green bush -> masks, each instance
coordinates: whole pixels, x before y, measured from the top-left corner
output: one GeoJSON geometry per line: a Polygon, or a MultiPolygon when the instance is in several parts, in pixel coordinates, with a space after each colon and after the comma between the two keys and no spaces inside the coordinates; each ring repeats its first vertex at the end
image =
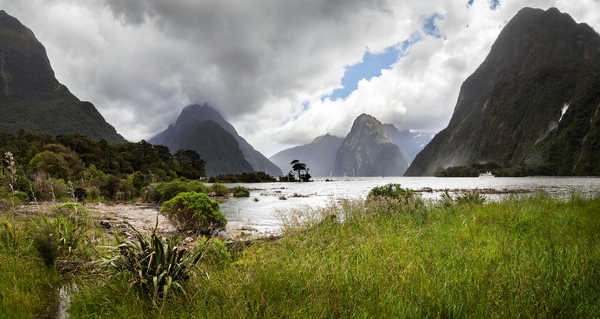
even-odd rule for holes
{"type": "Polygon", "coordinates": [[[114,247],[112,256],[104,261],[104,265],[108,268],[110,274],[114,276],[127,276],[131,283],[143,293],[149,296],[156,307],[161,299],[165,301],[171,292],[186,294],[183,284],[190,278],[192,268],[199,262],[203,252],[197,251],[191,253],[187,251],[176,237],[170,237],[166,240],[157,234],[155,229],[150,236],[141,233],[131,226],[135,234],[135,240],[121,240],[118,246],[114,247]]]}
{"type": "Polygon", "coordinates": [[[191,181],[180,179],[171,181],[152,184],[146,187],[144,193],[144,199],[148,202],[154,202],[158,203],[170,200],[178,194],[183,192],[187,192],[208,193],[208,188],[201,182],[195,180],[191,181]]]}
{"type": "Polygon", "coordinates": [[[211,192],[215,194],[215,196],[227,196],[230,192],[230,190],[225,186],[219,183],[213,183],[210,188],[211,192]]]}
{"type": "Polygon", "coordinates": [[[406,188],[402,188],[400,184],[388,184],[372,188],[368,195],[368,199],[373,199],[387,197],[385,198],[404,199],[408,199],[414,197],[415,195],[414,191],[410,189],[406,188]]]}
{"type": "Polygon", "coordinates": [[[213,229],[225,227],[227,220],[220,210],[217,202],[209,198],[206,194],[194,192],[184,192],[179,194],[170,200],[164,203],[160,211],[167,216],[180,230],[192,230],[206,233],[213,229]]]}
{"type": "Polygon", "coordinates": [[[246,188],[241,186],[237,186],[232,189],[233,195],[235,197],[249,197],[250,195],[249,190],[246,188]]]}

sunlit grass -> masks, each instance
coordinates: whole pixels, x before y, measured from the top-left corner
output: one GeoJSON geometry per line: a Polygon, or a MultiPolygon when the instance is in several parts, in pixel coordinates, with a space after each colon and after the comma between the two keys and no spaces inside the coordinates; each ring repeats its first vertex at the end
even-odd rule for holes
{"type": "Polygon", "coordinates": [[[85,283],[73,300],[72,313],[74,317],[97,318],[209,317],[247,318],[266,317],[334,318],[341,317],[365,318],[380,317],[398,318],[445,317],[473,318],[542,317],[600,317],[600,199],[590,200],[574,196],[570,201],[562,202],[543,196],[528,199],[515,199],[485,204],[465,204],[448,207],[414,204],[386,200],[345,202],[327,209],[305,214],[316,217],[286,228],[284,238],[278,241],[259,243],[240,253],[231,265],[200,265],[187,287],[188,297],[175,297],[165,307],[160,316],[152,310],[151,305],[121,282],[96,280],[85,283]]]}

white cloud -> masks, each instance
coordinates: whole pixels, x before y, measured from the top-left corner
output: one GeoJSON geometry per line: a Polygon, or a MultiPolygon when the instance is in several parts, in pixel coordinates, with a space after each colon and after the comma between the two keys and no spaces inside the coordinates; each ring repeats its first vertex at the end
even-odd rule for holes
{"type": "Polygon", "coordinates": [[[290,144],[306,142],[323,133],[345,134],[356,116],[363,112],[372,114],[384,122],[392,122],[403,128],[438,130],[445,126],[453,110],[461,83],[482,62],[503,25],[523,6],[547,8],[553,5],[570,14],[579,22],[583,21],[600,30],[600,2],[596,0],[503,0],[495,12],[489,9],[489,0],[477,0],[468,8],[466,0],[422,1],[362,0],[296,1],[264,0],[251,1],[219,0],[212,1],[106,0],[85,1],[65,0],[0,0],[0,6],[31,28],[47,49],[58,79],[64,83],[81,99],[92,101],[109,122],[128,139],[136,140],[149,137],[171,123],[186,104],[206,101],[216,106],[253,145],[269,155],[290,144]],[[346,66],[359,62],[365,51],[379,52],[421,31],[423,19],[435,13],[445,16],[436,20],[443,38],[426,37],[410,49],[409,54],[379,76],[359,83],[358,89],[344,100],[321,101],[321,96],[338,88],[346,66]],[[304,101],[311,103],[307,111],[301,107],[304,101]]]}

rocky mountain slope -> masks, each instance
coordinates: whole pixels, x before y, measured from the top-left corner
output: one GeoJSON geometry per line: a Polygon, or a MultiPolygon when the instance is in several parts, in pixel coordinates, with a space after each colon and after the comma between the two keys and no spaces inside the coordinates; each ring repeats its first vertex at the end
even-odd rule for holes
{"type": "Polygon", "coordinates": [[[326,134],[315,138],[311,143],[290,148],[277,153],[269,159],[280,167],[283,172],[289,171],[291,167],[290,162],[297,159],[307,164],[311,175],[315,177],[321,177],[332,176],[334,173],[334,165],[338,149],[341,145],[344,139],[330,134],[326,134]]]}
{"type": "Polygon", "coordinates": [[[405,171],[408,166],[406,159],[397,145],[393,144],[386,132],[384,125],[375,118],[366,114],[361,114],[354,122],[351,130],[344,140],[341,146],[337,152],[335,164],[334,168],[336,176],[401,176],[405,171]]]}
{"type": "Polygon", "coordinates": [[[92,103],[81,101],[70,92],[67,87],[58,82],[51,66],[44,47],[37,39],[32,31],[4,11],[0,9],[0,131],[14,134],[21,130],[32,132],[42,132],[55,135],[76,134],[84,135],[97,140],[104,139],[111,143],[122,143],[126,140],[109,124],[105,120],[92,103]]]}
{"type": "Polygon", "coordinates": [[[432,175],[442,168],[494,162],[503,167],[526,167],[535,174],[554,175],[600,175],[600,36],[586,24],[578,24],[568,15],[554,8],[547,10],[524,8],[504,27],[486,59],[476,71],[463,83],[453,115],[447,128],[440,132],[414,160],[406,175],[432,175]]]}
{"type": "Polygon", "coordinates": [[[257,171],[262,171],[273,176],[282,176],[281,171],[278,167],[257,151],[244,139],[238,135],[234,127],[223,118],[219,112],[207,105],[199,105],[195,104],[185,107],[176,122],[167,129],[149,140],[153,144],[161,144],[167,146],[173,152],[182,149],[191,149],[197,151],[207,163],[207,174],[211,175],[257,171]]]}

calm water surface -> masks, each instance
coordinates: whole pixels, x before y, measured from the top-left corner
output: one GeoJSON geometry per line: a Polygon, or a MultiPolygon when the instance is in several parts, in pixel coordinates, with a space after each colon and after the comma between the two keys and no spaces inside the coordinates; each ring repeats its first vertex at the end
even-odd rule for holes
{"type": "MultiPolygon", "coordinates": [[[[295,209],[324,207],[340,199],[360,199],[366,197],[371,188],[389,183],[397,183],[409,188],[417,190],[429,187],[435,191],[421,193],[424,198],[434,200],[439,198],[442,192],[434,190],[479,189],[514,190],[522,190],[531,193],[539,191],[544,191],[558,198],[565,198],[574,191],[589,195],[600,193],[600,178],[546,177],[502,178],[485,177],[477,178],[398,177],[368,177],[356,178],[337,178],[333,181],[328,182],[323,179],[317,179],[313,182],[307,183],[269,183],[247,184],[225,184],[229,187],[240,185],[250,188],[250,198],[232,198],[220,205],[230,224],[240,226],[251,227],[261,233],[277,233],[281,226],[281,215],[290,214],[295,209]],[[288,200],[280,200],[283,195],[288,200]]],[[[491,200],[496,200],[508,195],[485,195],[491,200]]]]}

